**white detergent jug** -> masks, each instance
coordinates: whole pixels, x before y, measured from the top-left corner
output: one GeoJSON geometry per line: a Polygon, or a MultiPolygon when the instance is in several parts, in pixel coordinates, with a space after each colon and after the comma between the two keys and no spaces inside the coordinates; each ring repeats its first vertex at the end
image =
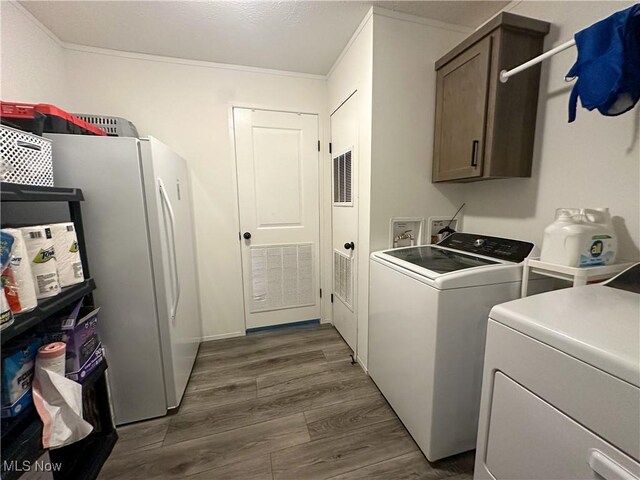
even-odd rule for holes
{"type": "Polygon", "coordinates": [[[609,212],[607,208],[593,209],[575,209],[561,208],[556,210],[556,221],[546,228],[544,236],[540,259],[545,262],[574,267],[584,267],[606,265],[614,262],[617,246],[616,236],[613,229],[609,212]]]}
{"type": "Polygon", "coordinates": [[[568,247],[571,245],[578,245],[580,242],[579,238],[583,233],[580,227],[580,210],[573,208],[558,208],[556,211],[556,217],[554,222],[545,228],[543,242],[541,250],[540,260],[546,262],[560,265],[573,266],[577,266],[579,262],[579,254],[568,247]]]}

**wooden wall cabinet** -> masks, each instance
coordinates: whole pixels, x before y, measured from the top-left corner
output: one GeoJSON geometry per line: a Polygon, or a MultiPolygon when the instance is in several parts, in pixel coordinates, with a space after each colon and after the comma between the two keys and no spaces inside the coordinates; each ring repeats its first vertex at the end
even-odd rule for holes
{"type": "Polygon", "coordinates": [[[437,74],[433,182],[465,182],[489,179],[530,176],[533,150],[540,75],[540,64],[509,78],[508,83],[500,83],[499,75],[501,70],[515,67],[542,53],[544,36],[549,32],[550,23],[502,12],[435,63],[437,74]]]}

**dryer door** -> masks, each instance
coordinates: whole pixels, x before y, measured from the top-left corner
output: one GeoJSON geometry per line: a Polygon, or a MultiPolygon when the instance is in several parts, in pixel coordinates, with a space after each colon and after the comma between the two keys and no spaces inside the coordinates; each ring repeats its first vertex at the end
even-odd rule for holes
{"type": "Polygon", "coordinates": [[[640,464],[560,411],[502,373],[496,372],[491,410],[491,417],[486,456],[486,467],[495,479],[575,479],[611,480],[615,479],[634,480],[640,479],[640,464]]]}

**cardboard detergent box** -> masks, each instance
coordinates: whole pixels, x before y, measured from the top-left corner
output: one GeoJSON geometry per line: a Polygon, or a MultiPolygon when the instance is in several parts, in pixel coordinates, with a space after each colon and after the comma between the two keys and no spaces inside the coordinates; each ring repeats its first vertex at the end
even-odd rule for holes
{"type": "Polygon", "coordinates": [[[46,321],[40,331],[43,344],[61,341],[66,344],[66,377],[80,383],[103,361],[103,351],[97,329],[98,315],[100,308],[90,307],[84,307],[81,300],[68,315],[46,321]]]}

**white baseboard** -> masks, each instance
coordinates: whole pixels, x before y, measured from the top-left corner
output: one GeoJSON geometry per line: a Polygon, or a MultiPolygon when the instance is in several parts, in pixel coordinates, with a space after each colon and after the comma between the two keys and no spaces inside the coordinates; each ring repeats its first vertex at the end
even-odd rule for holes
{"type": "Polygon", "coordinates": [[[210,335],[209,335],[201,337],[201,342],[224,339],[228,338],[232,338],[236,337],[245,336],[245,332],[234,332],[230,333],[210,335]]]}
{"type": "Polygon", "coordinates": [[[366,366],[363,362],[361,358],[358,355],[357,360],[358,364],[359,364],[366,374],[368,375],[368,370],[366,366]]]}

